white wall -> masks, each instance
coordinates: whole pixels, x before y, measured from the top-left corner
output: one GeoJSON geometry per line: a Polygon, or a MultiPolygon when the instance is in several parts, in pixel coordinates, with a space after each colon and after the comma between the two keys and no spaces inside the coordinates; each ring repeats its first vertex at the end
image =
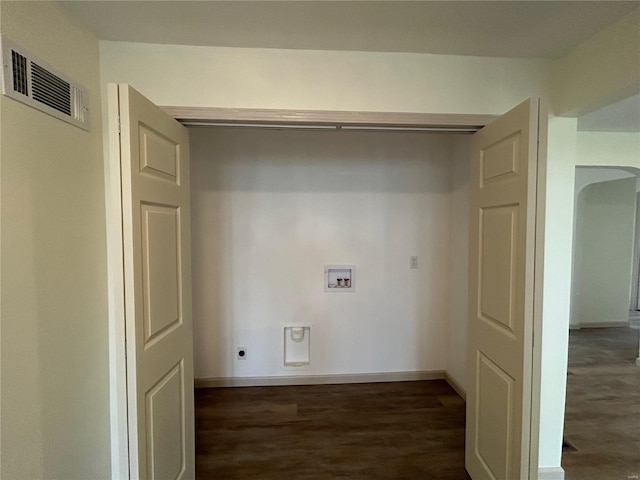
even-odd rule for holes
{"type": "Polygon", "coordinates": [[[572,118],[563,118],[550,115],[548,121],[548,140],[546,170],[546,199],[544,251],[544,284],[543,288],[541,366],[539,466],[545,468],[556,468],[560,466],[565,402],[571,289],[574,179],[575,175],[577,120],[572,118]]]}
{"type": "Polygon", "coordinates": [[[86,87],[91,111],[91,132],[86,132],[6,97],[0,97],[1,173],[1,329],[1,478],[10,479],[62,478],[67,479],[109,478],[109,425],[105,221],[99,81],[98,41],[95,37],[70,21],[60,6],[52,2],[4,2],[0,4],[2,33],[86,87]]]}
{"type": "Polygon", "coordinates": [[[609,26],[578,45],[563,57],[552,61],[548,66],[547,78],[549,83],[548,88],[552,100],[554,112],[558,115],[581,115],[640,92],[640,11],[640,7],[617,22],[609,26]]]}
{"type": "Polygon", "coordinates": [[[304,371],[305,375],[440,370],[445,368],[445,333],[449,300],[449,233],[451,202],[449,184],[452,137],[443,135],[353,132],[229,130],[192,128],[192,199],[195,353],[196,378],[291,375],[296,371],[283,370],[283,326],[288,324],[311,325],[311,365],[304,371]],[[322,289],[324,264],[356,264],[356,293],[324,293],[322,289]],[[247,346],[248,360],[236,361],[235,346],[247,346]],[[419,255],[419,269],[409,270],[410,255],[419,255]]]}
{"type": "Polygon", "coordinates": [[[628,324],[628,319],[635,225],[636,192],[637,178],[633,175],[629,178],[599,182],[587,186],[579,194],[575,212],[576,217],[572,293],[571,324],[579,327],[600,326],[607,324],[628,324]]]}
{"type": "Polygon", "coordinates": [[[537,59],[515,59],[396,53],[290,50],[159,45],[102,41],[100,45],[103,82],[128,82],[159,105],[228,107],[408,112],[502,114],[527,98],[543,93],[543,69],[547,62],[537,59]]]}
{"type": "MultiPolygon", "coordinates": [[[[580,159],[577,158],[578,165],[576,166],[574,196],[574,204],[578,199],[579,193],[586,187],[591,184],[627,178],[637,178],[636,174],[632,168],[625,169],[602,167],[587,167],[579,165],[580,159]]],[[[640,181],[637,181],[636,190],[640,192],[640,181]]]]}
{"type": "MultiPolygon", "coordinates": [[[[586,160],[581,158],[581,132],[578,132],[577,137],[578,144],[577,149],[574,196],[574,212],[575,210],[573,229],[574,233],[573,244],[573,255],[575,259],[576,247],[576,222],[578,215],[578,206],[579,196],[583,189],[589,185],[596,183],[618,179],[635,177],[637,180],[636,190],[640,192],[640,175],[636,175],[631,167],[623,167],[626,169],[611,168],[598,166],[594,167],[578,166],[581,162],[586,160]]],[[[580,280],[576,276],[576,269],[577,265],[573,261],[572,270],[572,302],[574,301],[575,295],[575,290],[580,280]]],[[[580,328],[580,320],[572,309],[570,320],[570,328],[580,328]]],[[[600,149],[596,149],[597,152],[606,154],[607,160],[612,160],[617,156],[609,151],[600,149]]],[[[625,155],[621,155],[617,158],[623,163],[629,162],[625,155]]],[[[588,155],[587,161],[597,162],[597,157],[592,155],[588,155]]],[[[583,145],[582,154],[586,153],[583,145]]],[[[586,137],[591,140],[590,136],[586,137]]]]}
{"type": "Polygon", "coordinates": [[[577,132],[577,155],[576,159],[577,165],[586,166],[598,166],[631,167],[640,169],[640,133],[626,132],[577,132]]]}

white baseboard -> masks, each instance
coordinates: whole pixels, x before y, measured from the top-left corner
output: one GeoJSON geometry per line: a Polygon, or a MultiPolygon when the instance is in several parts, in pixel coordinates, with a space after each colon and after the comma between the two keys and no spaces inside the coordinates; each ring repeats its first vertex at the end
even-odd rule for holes
{"type": "Polygon", "coordinates": [[[437,380],[446,379],[446,373],[442,370],[434,370],[430,371],[390,372],[379,373],[359,374],[313,375],[280,376],[258,377],[224,377],[195,379],[194,383],[196,388],[220,387],[278,386],[330,384],[391,382],[404,381],[437,380]]]}
{"type": "Polygon", "coordinates": [[[570,327],[570,329],[598,328],[617,327],[630,327],[630,321],[613,321],[611,322],[585,323],[578,324],[574,326],[570,327]]]}
{"type": "Polygon", "coordinates": [[[565,476],[564,470],[560,467],[539,467],[538,472],[538,480],[564,480],[565,476]]]}
{"type": "Polygon", "coordinates": [[[444,376],[445,381],[451,386],[462,399],[466,401],[466,392],[464,388],[452,377],[445,371],[444,376]]]}

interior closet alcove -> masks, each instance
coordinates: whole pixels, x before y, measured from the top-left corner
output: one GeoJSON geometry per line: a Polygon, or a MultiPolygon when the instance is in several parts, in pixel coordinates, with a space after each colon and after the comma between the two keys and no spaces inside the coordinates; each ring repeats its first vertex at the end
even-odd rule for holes
{"type": "Polygon", "coordinates": [[[214,127],[190,127],[191,157],[194,352],[196,379],[295,376],[295,371],[283,368],[283,325],[312,326],[310,363],[304,367],[304,375],[378,374],[388,372],[441,372],[446,368],[460,383],[465,381],[466,343],[468,135],[446,133],[214,127]],[[357,265],[357,291],[347,294],[326,293],[323,288],[324,266],[331,264],[357,265]],[[237,362],[236,346],[247,347],[247,358],[237,362]],[[418,268],[409,268],[412,255],[419,258],[418,268]],[[456,349],[446,352],[447,336],[456,349]]]}

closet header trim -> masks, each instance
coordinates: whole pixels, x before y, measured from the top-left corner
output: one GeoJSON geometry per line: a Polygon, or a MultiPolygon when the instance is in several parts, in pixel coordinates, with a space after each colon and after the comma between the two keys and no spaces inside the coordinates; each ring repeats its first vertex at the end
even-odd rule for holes
{"type": "Polygon", "coordinates": [[[233,127],[284,128],[318,128],[358,130],[386,130],[429,131],[472,133],[480,129],[499,116],[495,115],[463,114],[441,114],[398,112],[366,112],[344,111],[265,109],[202,107],[184,107],[166,106],[162,109],[170,116],[187,125],[205,125],[233,127]]]}

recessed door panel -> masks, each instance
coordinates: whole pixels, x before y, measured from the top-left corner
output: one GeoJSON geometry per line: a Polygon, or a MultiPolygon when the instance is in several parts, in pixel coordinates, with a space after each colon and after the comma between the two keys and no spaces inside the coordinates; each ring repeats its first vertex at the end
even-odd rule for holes
{"type": "Polygon", "coordinates": [[[145,125],[139,125],[140,152],[140,171],[144,174],[153,176],[179,184],[179,145],[160,134],[152,130],[145,125]]]}
{"type": "Polygon", "coordinates": [[[480,209],[480,227],[481,231],[480,256],[480,266],[478,284],[480,292],[479,318],[507,331],[513,334],[513,322],[514,308],[516,250],[517,246],[516,238],[517,232],[517,205],[512,205],[498,207],[480,209]]]}
{"type": "Polygon", "coordinates": [[[507,180],[516,176],[519,168],[519,143],[520,135],[518,131],[517,133],[500,140],[495,143],[484,148],[481,153],[480,164],[481,175],[480,173],[481,187],[488,183],[507,180]]]}
{"type": "Polygon", "coordinates": [[[180,209],[175,207],[142,204],[142,249],[144,310],[145,344],[152,343],[180,322],[181,272],[180,246],[179,237],[180,209]]]}
{"type": "Polygon", "coordinates": [[[185,469],[185,451],[186,445],[185,430],[183,374],[183,362],[181,361],[158,382],[146,395],[146,419],[148,436],[147,467],[151,479],[169,479],[174,480],[180,478],[185,469]]]}
{"type": "Polygon", "coordinates": [[[510,432],[514,380],[497,365],[478,351],[477,369],[476,424],[478,456],[495,479],[504,480],[509,480],[512,451],[510,447],[511,443],[510,432]]]}

